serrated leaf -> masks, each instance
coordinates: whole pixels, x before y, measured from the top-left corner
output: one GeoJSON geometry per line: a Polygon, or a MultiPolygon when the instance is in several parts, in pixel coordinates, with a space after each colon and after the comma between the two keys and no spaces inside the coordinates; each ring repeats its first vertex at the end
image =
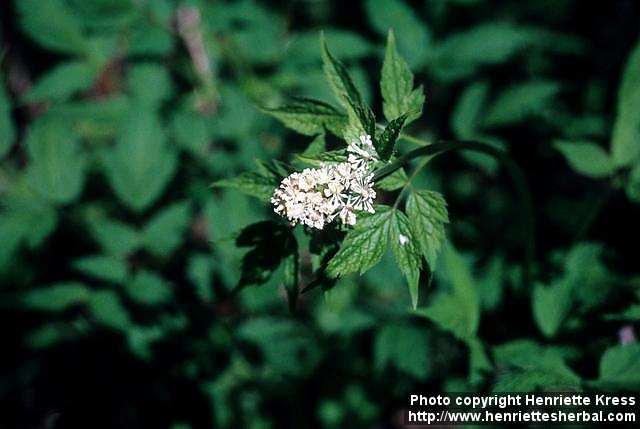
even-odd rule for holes
{"type": "Polygon", "coordinates": [[[95,255],[77,259],[73,263],[74,268],[88,276],[117,284],[121,284],[126,280],[128,270],[126,263],[123,259],[112,256],[102,255],[95,255]]]}
{"type": "Polygon", "coordinates": [[[380,86],[383,99],[383,111],[387,120],[391,121],[409,112],[406,118],[406,125],[420,117],[425,99],[421,86],[414,90],[413,86],[414,78],[412,73],[407,63],[398,53],[396,47],[394,32],[389,30],[386,51],[381,74],[380,86]]]}
{"type": "Polygon", "coordinates": [[[158,199],[173,176],[177,165],[177,157],[174,151],[167,147],[163,130],[158,117],[153,113],[139,105],[137,111],[125,119],[115,147],[109,152],[105,154],[104,162],[107,176],[116,195],[124,204],[134,211],[138,212],[145,209],[158,199]]]}
{"type": "Polygon", "coordinates": [[[336,98],[349,113],[349,126],[358,128],[357,135],[367,134],[375,139],[375,117],[372,110],[365,104],[357,88],[353,82],[344,64],[332,56],[328,49],[323,35],[321,35],[321,43],[323,63],[323,67],[326,79],[336,98]]]}
{"type": "Polygon", "coordinates": [[[579,173],[594,178],[602,178],[610,176],[613,172],[613,164],[608,153],[595,143],[583,142],[555,141],[554,145],[564,156],[572,168],[579,173]]]}
{"type": "Polygon", "coordinates": [[[389,234],[390,221],[393,211],[389,206],[376,206],[376,214],[360,214],[357,223],[353,229],[348,232],[338,252],[328,263],[327,272],[331,277],[338,277],[353,273],[363,273],[379,262],[386,250],[386,246],[389,234]]]}
{"type": "Polygon", "coordinates": [[[425,380],[429,372],[429,347],[426,336],[426,332],[412,326],[398,325],[389,325],[383,327],[376,335],[374,346],[374,358],[375,366],[378,371],[384,370],[389,364],[393,364],[396,368],[411,375],[416,378],[425,380]]]}
{"type": "Polygon", "coordinates": [[[432,271],[435,270],[438,254],[445,240],[445,224],[449,222],[446,202],[441,194],[433,191],[423,190],[411,192],[407,200],[406,209],[409,221],[422,251],[432,271]]]}
{"type": "Polygon", "coordinates": [[[340,112],[329,104],[321,101],[308,98],[295,98],[290,102],[278,108],[261,108],[264,112],[269,114],[279,120],[286,126],[300,133],[307,135],[314,135],[324,133],[327,129],[338,136],[342,136],[344,128],[348,121],[347,116],[340,112]]]}
{"type": "Polygon", "coordinates": [[[362,105],[363,101],[359,92],[352,80],[344,64],[332,56],[328,48],[323,34],[320,39],[324,73],[326,79],[336,98],[345,109],[349,110],[354,105],[362,105]]]}
{"type": "Polygon", "coordinates": [[[617,114],[612,133],[611,149],[613,161],[616,167],[622,167],[630,165],[640,157],[640,43],[638,43],[629,56],[623,74],[621,83],[618,91],[617,114]]]}
{"type": "Polygon", "coordinates": [[[230,179],[225,179],[214,182],[211,186],[225,188],[230,188],[251,196],[255,197],[265,202],[268,202],[272,196],[275,189],[279,185],[280,181],[275,176],[267,176],[252,172],[245,172],[234,178],[230,179]]]}
{"type": "Polygon", "coordinates": [[[325,164],[330,163],[339,163],[347,161],[347,153],[345,149],[340,149],[338,150],[328,151],[316,154],[302,154],[296,155],[296,159],[303,163],[314,166],[319,167],[325,164]]]}
{"type": "Polygon", "coordinates": [[[500,374],[493,388],[493,392],[532,392],[536,391],[551,392],[566,392],[581,391],[581,380],[575,375],[570,376],[566,374],[552,371],[546,368],[530,368],[523,370],[517,370],[504,372],[500,374]]]}
{"type": "Polygon", "coordinates": [[[132,280],[125,284],[125,290],[131,299],[141,304],[152,305],[162,304],[168,302],[173,296],[171,285],[161,277],[150,271],[143,270],[136,273],[132,280]]]}
{"type": "Polygon", "coordinates": [[[142,233],[143,246],[151,253],[157,256],[168,256],[180,245],[184,238],[183,235],[189,223],[190,217],[190,208],[188,202],[177,202],[163,209],[153,217],[145,227],[142,233]]]}
{"type": "Polygon", "coordinates": [[[75,93],[90,88],[98,71],[95,67],[85,62],[77,61],[71,61],[62,63],[47,71],[24,95],[24,100],[29,103],[41,101],[63,101],[68,99],[75,93]]]}
{"type": "Polygon", "coordinates": [[[390,122],[385,128],[378,140],[373,142],[376,144],[376,150],[382,160],[387,161],[393,153],[396,142],[407,118],[407,114],[405,113],[390,122]]]}
{"type": "Polygon", "coordinates": [[[30,162],[26,173],[30,184],[42,197],[55,203],[66,204],[77,198],[83,188],[87,162],[86,157],[80,148],[78,140],[68,127],[59,121],[51,120],[44,118],[34,123],[29,130],[26,143],[30,162]]]}
{"type": "Polygon", "coordinates": [[[422,264],[421,254],[419,245],[411,228],[409,220],[406,215],[399,210],[394,209],[390,220],[389,237],[396,262],[407,281],[413,309],[417,308],[419,293],[419,285],[420,271],[422,264]]]}
{"type": "Polygon", "coordinates": [[[90,295],[89,289],[83,284],[74,282],[61,282],[34,289],[22,295],[21,300],[22,305],[28,308],[33,309],[47,311],[61,311],[71,306],[81,304],[87,301],[90,295]]]}

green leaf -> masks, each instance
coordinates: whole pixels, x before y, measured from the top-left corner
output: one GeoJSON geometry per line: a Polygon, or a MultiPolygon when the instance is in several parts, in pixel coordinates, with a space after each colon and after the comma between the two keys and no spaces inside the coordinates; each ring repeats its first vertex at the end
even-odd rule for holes
{"type": "Polygon", "coordinates": [[[425,380],[429,373],[429,347],[426,336],[426,332],[415,327],[406,325],[385,325],[376,335],[374,346],[374,363],[377,370],[382,371],[391,364],[401,371],[405,372],[418,379],[425,380]]]}
{"type": "Polygon", "coordinates": [[[495,127],[508,125],[516,123],[532,117],[545,117],[551,113],[554,99],[560,90],[560,84],[557,82],[540,80],[528,82],[512,86],[503,91],[495,101],[489,107],[482,125],[489,127],[495,127]]]}
{"type": "Polygon", "coordinates": [[[127,271],[128,271],[126,263],[123,259],[111,256],[103,255],[95,255],[77,259],[73,263],[74,268],[88,276],[117,284],[122,284],[127,277],[127,271]]]}
{"type": "Polygon", "coordinates": [[[630,173],[626,189],[626,193],[629,199],[637,203],[640,202],[640,162],[633,167],[630,173]]]}
{"type": "Polygon", "coordinates": [[[459,98],[451,117],[451,127],[456,137],[460,139],[472,139],[478,135],[482,116],[484,112],[489,89],[488,82],[475,82],[467,87],[459,98]]]}
{"type": "Polygon", "coordinates": [[[77,92],[85,90],[91,87],[98,71],[95,67],[85,62],[77,61],[71,61],[62,63],[47,71],[24,95],[24,100],[30,103],[42,101],[63,101],[68,99],[77,92]]]}
{"type": "Polygon", "coordinates": [[[142,106],[153,108],[157,107],[161,103],[171,97],[173,93],[173,84],[170,76],[166,68],[158,64],[152,63],[143,63],[133,66],[128,74],[127,79],[130,94],[134,97],[135,101],[142,106]]]}
{"type": "Polygon", "coordinates": [[[532,368],[523,370],[510,371],[500,374],[493,388],[493,392],[532,392],[536,391],[551,392],[566,392],[581,391],[581,380],[576,376],[571,376],[561,373],[550,371],[546,368],[532,368]]]}
{"type": "Polygon", "coordinates": [[[365,5],[369,21],[374,29],[382,36],[386,35],[389,29],[393,29],[398,35],[399,50],[405,58],[409,58],[411,64],[415,66],[422,63],[429,51],[430,39],[430,33],[426,24],[417,18],[417,13],[402,0],[368,0],[365,5]]]}
{"type": "Polygon", "coordinates": [[[339,163],[347,161],[347,153],[345,149],[340,149],[338,150],[328,151],[320,153],[314,154],[302,154],[296,155],[296,159],[302,163],[314,166],[319,167],[327,163],[339,163]]]}
{"type": "Polygon", "coordinates": [[[429,318],[443,329],[450,332],[458,339],[468,342],[475,338],[479,324],[480,314],[480,302],[468,262],[449,245],[444,248],[438,273],[438,279],[448,286],[447,290],[439,292],[428,307],[416,310],[415,314],[429,318]]]}
{"type": "Polygon", "coordinates": [[[556,347],[544,347],[531,340],[517,340],[502,344],[493,348],[493,353],[498,366],[519,371],[540,370],[553,374],[557,380],[568,380],[572,383],[580,383],[580,377],[566,364],[565,359],[566,352],[556,347]]]}
{"type": "Polygon", "coordinates": [[[331,277],[338,277],[353,273],[362,274],[379,262],[386,250],[387,240],[389,235],[390,221],[394,211],[388,206],[376,206],[376,214],[359,214],[357,223],[353,229],[348,232],[338,252],[328,263],[327,272],[331,277]]]}
{"type": "Polygon", "coordinates": [[[613,160],[615,167],[624,167],[629,165],[636,161],[640,155],[640,43],[637,43],[635,47],[629,56],[623,74],[621,84],[618,91],[617,114],[612,133],[611,150],[613,160]]]}
{"type": "Polygon", "coordinates": [[[44,48],[63,53],[81,54],[87,50],[88,46],[82,31],[82,23],[65,2],[58,0],[21,0],[15,3],[22,28],[30,37],[44,48]]]}
{"type": "Polygon", "coordinates": [[[173,295],[171,285],[161,277],[150,271],[143,270],[136,273],[133,279],[125,284],[125,289],[130,298],[137,303],[149,305],[156,305],[166,303],[170,301],[173,295]]]}
{"type": "Polygon", "coordinates": [[[381,180],[376,183],[376,188],[381,189],[387,191],[392,191],[397,190],[405,186],[408,182],[408,177],[403,167],[393,173],[387,176],[381,180]]]}
{"type": "Polygon", "coordinates": [[[409,220],[405,214],[394,208],[390,223],[390,227],[389,231],[391,246],[397,264],[407,280],[413,308],[417,308],[419,293],[419,286],[420,270],[422,266],[422,259],[419,245],[411,228],[409,220]]]}
{"type": "Polygon", "coordinates": [[[294,376],[301,376],[313,369],[317,363],[320,356],[320,351],[314,339],[307,331],[304,326],[290,319],[278,319],[270,317],[248,319],[240,328],[237,336],[242,340],[255,344],[260,350],[263,357],[265,372],[277,375],[287,374],[294,376]],[[297,359],[290,359],[295,355],[297,359]]]}
{"type": "MultiPolygon", "coordinates": [[[[375,139],[375,117],[372,111],[364,102],[358,90],[352,80],[344,64],[332,56],[328,49],[324,36],[321,33],[321,43],[323,63],[323,67],[326,79],[336,98],[349,113],[349,124],[353,127],[357,127],[356,135],[367,134],[375,139]]],[[[351,139],[355,136],[344,136],[351,139]]]]}
{"type": "Polygon", "coordinates": [[[121,302],[120,298],[116,292],[112,290],[101,290],[93,292],[90,296],[89,303],[90,311],[93,319],[98,323],[109,328],[122,331],[126,331],[133,325],[128,312],[121,302]]]}
{"type": "Polygon", "coordinates": [[[13,144],[16,136],[16,132],[12,117],[12,107],[10,98],[5,89],[3,80],[1,78],[4,77],[0,74],[0,158],[4,157],[8,152],[13,144]]]}
{"type": "Polygon", "coordinates": [[[85,303],[88,299],[90,295],[90,291],[84,284],[73,282],[62,282],[53,284],[29,291],[24,294],[21,299],[22,305],[31,309],[47,311],[62,311],[72,306],[85,303]]]}
{"type": "Polygon", "coordinates": [[[88,226],[93,237],[100,245],[105,252],[111,255],[127,255],[132,253],[140,247],[142,241],[140,235],[136,229],[124,223],[99,216],[88,218],[88,226]]]}
{"type": "Polygon", "coordinates": [[[407,118],[407,114],[405,113],[390,122],[385,128],[379,139],[375,141],[376,145],[376,150],[378,154],[383,161],[387,161],[393,153],[396,142],[407,118]]]}
{"type": "Polygon", "coordinates": [[[344,64],[332,56],[328,48],[323,34],[321,32],[321,37],[320,41],[321,45],[323,63],[323,67],[326,79],[336,98],[345,109],[352,109],[354,105],[362,105],[363,103],[361,95],[353,82],[344,64]]]}
{"type": "Polygon", "coordinates": [[[142,232],[142,238],[144,247],[151,253],[156,256],[165,257],[170,255],[184,240],[184,233],[189,224],[190,216],[190,208],[188,202],[176,202],[169,206],[164,208],[151,219],[142,232]]]}
{"type": "Polygon", "coordinates": [[[166,145],[164,132],[157,116],[139,105],[138,109],[125,119],[115,147],[112,151],[105,154],[104,164],[108,178],[117,196],[127,207],[137,212],[142,211],[158,199],[173,176],[177,165],[177,158],[175,152],[169,149],[166,145]]]}
{"type": "Polygon", "coordinates": [[[279,120],[286,126],[300,133],[307,135],[314,135],[324,133],[326,129],[338,136],[342,136],[344,128],[347,123],[347,117],[329,104],[321,101],[307,98],[295,98],[289,103],[277,108],[261,108],[265,113],[269,114],[279,120]]]}
{"type": "Polygon", "coordinates": [[[433,191],[421,190],[411,192],[407,200],[406,211],[412,228],[414,232],[423,254],[432,270],[435,270],[438,254],[445,239],[445,224],[449,222],[446,203],[442,195],[433,191]]]}
{"type": "Polygon", "coordinates": [[[213,268],[210,255],[197,254],[191,257],[189,260],[187,268],[187,276],[191,282],[195,285],[197,296],[204,302],[211,302],[214,296],[211,285],[212,282],[213,268]]]}
{"type": "MultiPolygon", "coordinates": [[[[349,60],[358,60],[369,56],[376,51],[374,47],[366,38],[357,33],[338,29],[327,28],[323,30],[328,44],[334,47],[334,53],[337,57],[349,60]]],[[[317,52],[317,31],[308,31],[301,33],[293,34],[290,42],[287,43],[285,61],[288,63],[316,65],[320,59],[317,52]]]]}
{"type": "Polygon", "coordinates": [[[570,284],[564,280],[548,286],[540,284],[536,284],[532,296],[532,301],[534,318],[539,328],[546,337],[552,337],[556,334],[569,311],[571,302],[570,299],[570,284]]]}
{"type": "Polygon", "coordinates": [[[236,240],[236,246],[241,247],[247,247],[252,248],[244,256],[242,260],[242,272],[239,285],[244,286],[260,285],[266,283],[281,264],[290,256],[297,252],[297,242],[290,226],[270,221],[262,221],[250,225],[242,230],[236,240]]]}
{"type": "Polygon", "coordinates": [[[599,146],[593,143],[583,142],[555,141],[554,145],[565,157],[572,168],[576,171],[584,175],[594,178],[602,178],[610,176],[613,172],[613,164],[607,152],[599,146]]]}
{"type": "Polygon", "coordinates": [[[197,112],[186,110],[178,110],[173,117],[171,123],[171,129],[173,137],[178,144],[197,159],[202,159],[208,156],[209,150],[210,137],[207,118],[203,115],[197,112]]]}
{"type": "Polygon", "coordinates": [[[26,140],[27,149],[30,162],[26,173],[30,184],[42,197],[55,203],[65,204],[75,200],[79,195],[83,187],[87,163],[86,157],[80,149],[78,140],[68,127],[60,122],[44,118],[34,123],[29,130],[26,140]]]}
{"type": "Polygon", "coordinates": [[[280,184],[280,180],[276,177],[272,175],[267,176],[253,172],[245,172],[234,178],[230,179],[224,179],[214,182],[211,186],[223,188],[230,188],[251,196],[255,197],[265,202],[268,202],[272,196],[275,189],[280,184]]]}
{"type": "Polygon", "coordinates": [[[394,32],[389,30],[386,51],[381,74],[380,86],[383,99],[383,109],[386,119],[390,121],[408,113],[406,120],[406,125],[421,116],[425,98],[422,86],[413,89],[414,77],[407,63],[398,53],[396,47],[394,32]]]}
{"type": "Polygon", "coordinates": [[[598,389],[614,389],[637,390],[640,386],[640,343],[632,343],[628,344],[614,346],[606,350],[600,361],[599,379],[595,383],[598,389]]]}

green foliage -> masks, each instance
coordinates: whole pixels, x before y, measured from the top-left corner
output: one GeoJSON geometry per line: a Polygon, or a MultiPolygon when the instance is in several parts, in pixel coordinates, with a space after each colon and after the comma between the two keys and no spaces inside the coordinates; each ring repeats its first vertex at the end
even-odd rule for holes
{"type": "Polygon", "coordinates": [[[108,179],[117,197],[128,207],[134,211],[141,211],[149,207],[154,201],[160,197],[174,173],[177,166],[177,158],[175,152],[167,147],[165,135],[157,116],[139,105],[124,122],[113,151],[105,154],[104,165],[108,179]]]}
{"type": "Polygon", "coordinates": [[[398,325],[389,325],[383,327],[376,335],[374,346],[374,357],[375,365],[378,370],[383,370],[389,366],[392,365],[399,370],[407,373],[419,379],[424,379],[428,376],[429,370],[429,346],[424,332],[412,326],[398,325]]]}
{"type": "Polygon", "coordinates": [[[425,98],[422,87],[420,86],[414,89],[414,77],[407,63],[397,52],[394,32],[390,30],[388,36],[387,45],[381,75],[380,86],[383,99],[383,109],[386,120],[391,121],[408,113],[407,124],[418,118],[421,114],[425,98]]]}
{"type": "Polygon", "coordinates": [[[608,154],[602,148],[595,144],[586,142],[580,143],[563,141],[555,142],[555,147],[563,154],[572,168],[581,174],[595,178],[601,178],[609,176],[613,171],[613,165],[608,154]]]}
{"type": "Polygon", "coordinates": [[[463,341],[472,341],[477,331],[480,317],[480,305],[477,291],[475,287],[470,268],[460,254],[450,246],[446,246],[443,252],[439,273],[448,280],[448,289],[439,293],[427,307],[417,310],[417,314],[428,318],[445,330],[450,332],[457,338],[463,341]]]}
{"type": "Polygon", "coordinates": [[[640,72],[640,45],[637,45],[630,54],[625,67],[618,93],[617,115],[613,127],[611,142],[611,148],[613,161],[616,167],[620,167],[627,166],[636,161],[640,155],[640,72]]]}
{"type": "Polygon", "coordinates": [[[274,109],[262,108],[265,112],[273,116],[279,120],[286,126],[300,133],[307,135],[316,135],[328,130],[338,135],[342,135],[344,127],[346,126],[346,117],[329,104],[316,100],[304,98],[292,99],[289,104],[274,109]]]}
{"type": "Polygon", "coordinates": [[[26,143],[31,162],[27,174],[28,180],[33,189],[45,199],[61,204],[68,203],[76,199],[81,192],[84,182],[87,159],[80,150],[78,140],[65,125],[58,121],[44,119],[35,123],[29,131],[26,143]]]}
{"type": "Polygon", "coordinates": [[[438,254],[445,240],[445,226],[449,221],[447,209],[445,200],[438,192],[423,190],[410,193],[407,202],[407,213],[410,223],[416,234],[417,241],[424,256],[433,270],[436,266],[438,254]]]}
{"type": "Polygon", "coordinates": [[[376,213],[361,218],[353,229],[348,232],[340,249],[330,261],[327,267],[327,271],[331,276],[338,277],[353,273],[363,273],[379,262],[386,250],[391,221],[395,218],[396,209],[386,206],[375,206],[376,213]]]}
{"type": "Polygon", "coordinates": [[[0,81],[0,277],[6,370],[0,374],[0,398],[12,408],[0,417],[0,427],[69,426],[100,413],[102,426],[191,428],[350,427],[393,427],[398,408],[411,392],[633,391],[639,389],[640,277],[634,252],[630,251],[640,198],[639,47],[627,18],[637,14],[632,3],[525,2],[369,0],[362,2],[305,2],[302,8],[261,1],[16,0],[5,5],[0,81]],[[373,164],[376,213],[358,212],[355,227],[333,221],[322,229],[294,226],[274,214],[270,199],[283,178],[304,168],[348,161],[347,143],[369,133],[380,159],[373,164]],[[486,143],[518,164],[533,193],[534,236],[523,231],[522,182],[511,180],[515,167],[482,153],[455,150],[398,163],[417,147],[423,154],[454,139],[486,143]],[[378,180],[378,172],[392,165],[402,167],[378,180]],[[594,25],[621,31],[593,32],[594,25]],[[532,246],[532,259],[522,248],[532,246]]]}
{"type": "Polygon", "coordinates": [[[606,350],[600,361],[599,372],[599,378],[595,381],[595,385],[599,388],[604,389],[620,388],[625,389],[637,389],[640,384],[639,371],[638,365],[640,364],[640,345],[636,343],[632,344],[613,346],[606,350]]]}
{"type": "Polygon", "coordinates": [[[423,50],[429,46],[430,40],[430,34],[426,24],[418,19],[412,9],[402,0],[368,0],[365,4],[368,17],[372,27],[381,35],[385,36],[390,29],[399,34],[399,47],[400,51],[405,58],[409,58],[413,66],[420,64],[423,59],[420,55],[416,55],[416,48],[421,49],[417,52],[424,52],[423,50]]]}
{"type": "Polygon", "coordinates": [[[40,78],[37,83],[25,93],[24,100],[31,103],[41,101],[63,101],[68,99],[77,92],[87,90],[92,84],[96,76],[98,70],[90,64],[78,61],[71,61],[60,64],[40,78]]]}
{"type": "Polygon", "coordinates": [[[15,129],[11,115],[11,102],[7,95],[3,82],[0,82],[0,158],[4,156],[10,149],[15,139],[15,129]]]}

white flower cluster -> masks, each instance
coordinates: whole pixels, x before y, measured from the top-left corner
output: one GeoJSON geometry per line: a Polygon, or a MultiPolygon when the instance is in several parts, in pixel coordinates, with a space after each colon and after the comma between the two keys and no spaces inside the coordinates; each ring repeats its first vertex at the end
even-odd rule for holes
{"type": "Polygon", "coordinates": [[[356,211],[366,211],[374,214],[373,202],[376,196],[372,179],[371,167],[378,157],[369,135],[364,135],[348,144],[347,150],[349,154],[346,162],[331,164],[326,164],[319,168],[309,168],[293,173],[284,179],[271,198],[276,213],[287,218],[294,226],[298,223],[314,228],[321,229],[336,218],[346,225],[356,225],[356,211]]]}

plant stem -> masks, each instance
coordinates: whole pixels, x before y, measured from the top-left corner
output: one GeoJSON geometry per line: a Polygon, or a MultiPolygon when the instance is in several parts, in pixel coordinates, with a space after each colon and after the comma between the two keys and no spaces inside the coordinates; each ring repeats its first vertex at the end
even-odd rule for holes
{"type": "Polygon", "coordinates": [[[525,236],[524,251],[525,260],[523,270],[523,279],[526,285],[531,283],[531,269],[535,254],[535,229],[532,197],[525,176],[519,167],[505,152],[483,143],[472,141],[441,141],[431,144],[412,137],[412,139],[420,141],[422,146],[401,156],[389,164],[374,172],[373,181],[377,181],[391,174],[402,167],[413,159],[427,156],[431,158],[452,150],[467,150],[484,153],[494,157],[505,166],[512,179],[521,204],[523,228],[525,236]]]}

